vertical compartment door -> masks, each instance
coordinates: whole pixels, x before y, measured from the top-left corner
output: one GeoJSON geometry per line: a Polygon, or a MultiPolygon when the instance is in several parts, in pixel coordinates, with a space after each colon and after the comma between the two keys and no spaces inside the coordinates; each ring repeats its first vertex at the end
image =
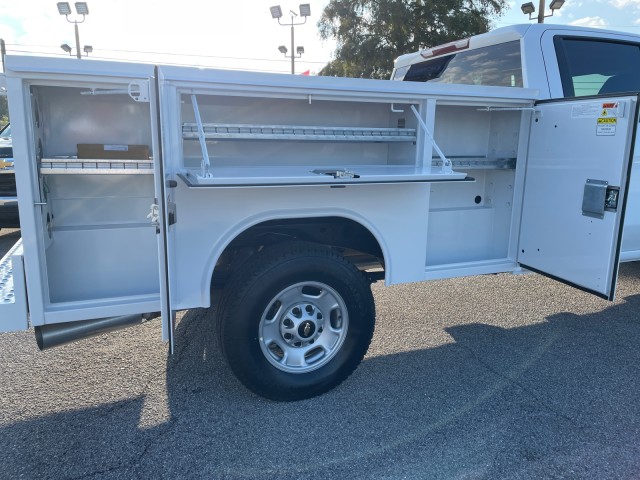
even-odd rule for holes
{"type": "Polygon", "coordinates": [[[156,129],[154,137],[158,154],[154,158],[154,172],[156,201],[154,206],[155,210],[156,229],[158,236],[158,264],[160,268],[160,311],[162,318],[162,340],[169,343],[169,350],[172,354],[174,350],[174,334],[176,318],[176,313],[171,304],[170,247],[170,238],[169,229],[175,218],[175,210],[171,211],[174,204],[170,199],[172,184],[168,179],[169,175],[166,168],[167,160],[164,148],[167,142],[171,144],[171,139],[167,140],[171,132],[168,127],[172,123],[166,120],[168,115],[167,109],[168,105],[162,103],[163,88],[162,81],[162,71],[156,66],[154,72],[155,80],[152,84],[152,103],[151,110],[154,116],[156,129]]]}
{"type": "Polygon", "coordinates": [[[525,268],[548,276],[610,300],[614,297],[630,166],[638,115],[638,96],[617,96],[543,102],[538,103],[531,124],[517,261],[525,268]]]}
{"type": "Polygon", "coordinates": [[[150,105],[153,127],[152,132],[154,147],[154,181],[155,203],[151,207],[150,217],[156,228],[158,247],[158,254],[160,297],[160,310],[162,322],[162,339],[170,344],[170,352],[173,353],[174,342],[173,337],[175,314],[171,307],[170,299],[168,261],[168,235],[167,231],[169,223],[167,211],[166,190],[166,177],[164,159],[164,153],[162,147],[162,131],[159,78],[158,67],[154,67],[154,78],[150,83],[150,105]]]}

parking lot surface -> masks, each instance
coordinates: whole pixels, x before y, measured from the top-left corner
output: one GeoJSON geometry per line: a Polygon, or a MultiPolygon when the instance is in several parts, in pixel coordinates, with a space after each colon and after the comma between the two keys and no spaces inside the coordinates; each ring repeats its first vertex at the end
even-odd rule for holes
{"type": "MultiPolygon", "coordinates": [[[[33,331],[0,334],[0,478],[53,479],[190,478],[227,479],[526,479],[537,478],[640,479],[640,264],[624,264],[621,269],[616,303],[609,303],[537,275],[494,275],[385,287],[380,283],[373,286],[377,309],[376,332],[368,355],[353,375],[337,389],[313,399],[288,404],[268,401],[251,394],[232,376],[217,348],[213,328],[215,310],[195,309],[180,315],[175,354],[169,358],[158,321],[41,352],[37,349],[33,331]]],[[[0,230],[0,255],[19,237],[19,231],[0,230]]]]}

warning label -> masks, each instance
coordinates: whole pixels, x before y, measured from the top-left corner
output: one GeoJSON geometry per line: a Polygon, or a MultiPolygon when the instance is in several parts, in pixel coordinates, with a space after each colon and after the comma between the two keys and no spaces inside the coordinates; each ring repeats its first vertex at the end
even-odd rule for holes
{"type": "Polygon", "coordinates": [[[614,136],[616,133],[617,122],[617,118],[613,117],[608,117],[606,118],[598,118],[597,122],[597,126],[596,135],[599,136],[614,136]]]}
{"type": "Polygon", "coordinates": [[[571,115],[573,119],[582,118],[588,118],[611,117],[624,118],[625,104],[624,102],[589,102],[587,103],[580,103],[572,107],[571,115]]]}
{"type": "Polygon", "coordinates": [[[571,115],[573,119],[582,118],[596,118],[600,114],[603,109],[601,104],[592,102],[590,103],[581,103],[572,107],[572,115],[571,115]]]}
{"type": "Polygon", "coordinates": [[[597,120],[597,127],[596,136],[614,136],[616,133],[617,124],[619,113],[619,106],[617,102],[604,102],[602,106],[599,118],[597,120]]]}

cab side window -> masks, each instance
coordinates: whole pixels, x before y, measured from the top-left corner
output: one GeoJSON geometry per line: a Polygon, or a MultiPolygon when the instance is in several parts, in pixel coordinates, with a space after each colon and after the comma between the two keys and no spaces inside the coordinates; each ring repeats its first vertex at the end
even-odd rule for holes
{"type": "MultiPolygon", "coordinates": [[[[406,71],[403,81],[481,85],[523,87],[520,47],[519,40],[506,43],[464,51],[431,59],[413,65],[406,71]]],[[[397,73],[395,79],[399,79],[397,73]]]]}
{"type": "Polygon", "coordinates": [[[640,44],[579,37],[556,37],[554,41],[560,72],[564,97],[577,97],[600,94],[629,92],[640,91],[640,44]]]}

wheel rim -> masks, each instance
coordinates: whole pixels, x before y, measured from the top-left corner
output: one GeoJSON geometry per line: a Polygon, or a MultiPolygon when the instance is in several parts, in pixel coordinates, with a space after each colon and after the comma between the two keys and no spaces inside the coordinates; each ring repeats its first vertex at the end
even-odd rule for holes
{"type": "Polygon", "coordinates": [[[346,304],[340,295],[328,285],[318,282],[302,282],[285,288],[272,298],[262,315],[259,326],[259,343],[265,358],[276,368],[289,373],[306,373],[317,369],[328,363],[337,353],[343,345],[347,333],[349,319],[346,304]]]}

